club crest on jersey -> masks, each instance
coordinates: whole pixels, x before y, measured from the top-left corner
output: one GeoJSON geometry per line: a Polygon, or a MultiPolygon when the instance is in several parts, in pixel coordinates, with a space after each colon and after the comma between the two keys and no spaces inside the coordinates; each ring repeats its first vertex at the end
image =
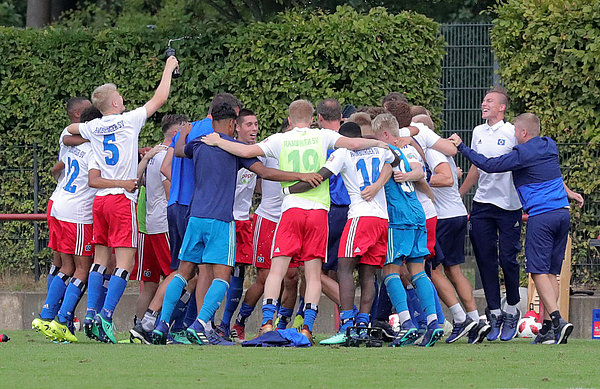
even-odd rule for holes
{"type": "Polygon", "coordinates": [[[506,142],[505,139],[498,139],[498,145],[503,146],[504,146],[506,142]]]}
{"type": "Polygon", "coordinates": [[[260,263],[264,263],[265,260],[263,256],[258,256],[257,258],[257,262],[260,263]]]}
{"type": "Polygon", "coordinates": [[[143,276],[148,278],[151,277],[152,273],[150,270],[145,270],[143,274],[145,275],[143,276]]]}
{"type": "Polygon", "coordinates": [[[86,245],[84,250],[87,251],[92,251],[92,246],[93,245],[89,244],[87,245],[86,245]]]}

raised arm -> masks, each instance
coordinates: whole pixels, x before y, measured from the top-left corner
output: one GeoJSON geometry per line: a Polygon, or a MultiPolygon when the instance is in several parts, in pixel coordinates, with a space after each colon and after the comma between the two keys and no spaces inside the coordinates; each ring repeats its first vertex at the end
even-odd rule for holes
{"type": "Polygon", "coordinates": [[[448,156],[452,157],[456,155],[457,153],[457,148],[454,144],[453,142],[448,139],[439,138],[433,145],[432,148],[448,156]]]}
{"type": "MultiPolygon", "coordinates": [[[[260,146],[256,145],[249,145],[237,142],[234,142],[221,138],[219,134],[215,132],[204,136],[200,139],[208,145],[212,146],[216,146],[234,155],[244,158],[253,158],[259,156],[264,156],[264,153],[260,146]]],[[[262,177],[268,179],[270,178],[262,177]]]]}
{"type": "Polygon", "coordinates": [[[170,183],[171,177],[171,172],[173,156],[174,152],[174,148],[170,147],[169,147],[160,169],[161,172],[167,179],[170,183]]]}
{"type": "Polygon", "coordinates": [[[89,141],[89,140],[85,139],[79,135],[67,135],[62,138],[63,144],[66,146],[77,146],[89,141]]]}
{"type": "Polygon", "coordinates": [[[140,180],[150,160],[157,154],[166,147],[161,144],[159,144],[144,154],[144,156],[139,163],[137,169],[137,174],[138,180],[140,180]]]}
{"type": "Polygon", "coordinates": [[[359,150],[374,147],[389,148],[387,143],[375,139],[355,138],[351,138],[342,136],[336,141],[335,146],[337,148],[346,148],[352,150],[359,150]]]}
{"type": "Polygon", "coordinates": [[[318,186],[325,179],[318,173],[303,173],[289,172],[267,167],[262,162],[256,162],[250,166],[249,169],[264,179],[272,181],[286,182],[299,181],[305,182],[309,185],[309,189],[318,186]]]}
{"type": "Polygon", "coordinates": [[[88,184],[90,187],[99,189],[106,188],[124,188],[126,191],[134,193],[137,188],[137,179],[125,180],[113,180],[102,178],[100,170],[94,169],[90,169],[88,176],[88,184]]]}
{"type": "MultiPolygon", "coordinates": [[[[284,188],[284,194],[295,193],[300,193],[305,192],[309,190],[314,187],[310,183],[306,182],[299,182],[287,188],[284,188]]],[[[325,167],[322,167],[317,174],[322,178],[322,181],[327,180],[333,173],[325,167]]]]}
{"type": "Polygon", "coordinates": [[[72,134],[75,135],[80,135],[79,128],[80,123],[72,123],[67,127],[67,131],[72,134]]]}
{"type": "MultiPolygon", "coordinates": [[[[370,185],[365,187],[361,192],[361,196],[365,201],[369,201],[373,199],[376,195],[385,185],[388,181],[392,175],[393,170],[391,166],[398,166],[396,165],[385,163],[382,169],[378,178],[375,182],[370,185]]],[[[393,153],[397,159],[393,162],[399,161],[398,157],[395,152],[393,153]]]]}
{"type": "Polygon", "coordinates": [[[178,67],[178,60],[173,56],[171,56],[167,59],[160,83],[155,92],[154,95],[144,106],[146,108],[147,116],[148,118],[154,114],[167,100],[170,92],[172,77],[172,73],[174,69],[178,67]]]}
{"type": "Polygon", "coordinates": [[[185,154],[185,150],[186,140],[188,135],[191,130],[191,125],[187,125],[182,128],[182,129],[179,134],[179,136],[175,145],[173,154],[177,157],[184,158],[190,158],[185,154]]]}
{"type": "Polygon", "coordinates": [[[450,136],[449,140],[457,146],[458,150],[476,166],[480,169],[488,173],[508,172],[522,167],[518,150],[514,149],[509,153],[496,157],[488,158],[483,155],[476,152],[464,144],[459,136],[455,133],[450,136]]]}

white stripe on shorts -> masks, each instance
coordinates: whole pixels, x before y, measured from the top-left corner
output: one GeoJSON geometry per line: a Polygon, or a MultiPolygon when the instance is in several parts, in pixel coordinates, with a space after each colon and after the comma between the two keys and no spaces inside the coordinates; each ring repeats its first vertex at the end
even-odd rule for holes
{"type": "Polygon", "coordinates": [[[357,226],[359,218],[353,218],[350,225],[345,249],[345,256],[346,258],[350,258],[354,257],[353,248],[353,242],[355,238],[357,226]]]}

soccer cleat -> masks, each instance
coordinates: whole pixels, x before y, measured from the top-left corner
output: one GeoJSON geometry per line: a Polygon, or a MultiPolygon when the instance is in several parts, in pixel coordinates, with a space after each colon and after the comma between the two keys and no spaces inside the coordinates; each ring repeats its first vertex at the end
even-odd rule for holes
{"type": "Polygon", "coordinates": [[[230,329],[229,326],[226,326],[221,322],[215,329],[219,335],[220,336],[224,339],[231,341],[230,329]]]}
{"type": "Polygon", "coordinates": [[[90,339],[95,340],[99,340],[99,335],[98,328],[93,318],[90,314],[86,314],[83,324],[84,328],[84,332],[86,336],[90,339]]]}
{"type": "Polygon", "coordinates": [[[129,330],[131,343],[134,343],[134,340],[138,340],[141,344],[145,344],[149,345],[153,343],[152,337],[152,333],[149,333],[144,330],[141,324],[141,321],[138,321],[133,328],[129,330]]]}
{"type": "Polygon", "coordinates": [[[231,332],[231,336],[234,342],[240,343],[244,341],[245,341],[245,327],[243,326],[238,325],[238,323],[235,323],[232,328],[231,332]]]}
{"type": "Polygon", "coordinates": [[[433,347],[437,341],[443,337],[444,332],[442,328],[438,324],[437,320],[435,320],[429,324],[421,342],[420,341],[419,346],[424,347],[433,347]]]}
{"type": "Polygon", "coordinates": [[[500,334],[504,318],[504,314],[503,312],[498,316],[493,314],[486,308],[486,314],[488,318],[489,325],[491,326],[491,329],[487,336],[487,341],[495,341],[500,334]]]}
{"type": "Polygon", "coordinates": [[[47,320],[39,318],[35,318],[32,322],[32,329],[43,334],[44,336],[50,340],[55,340],[56,335],[55,335],[50,326],[50,320],[47,320]]]}
{"type": "Polygon", "coordinates": [[[551,327],[547,332],[546,334],[541,334],[541,332],[537,335],[535,339],[529,344],[555,344],[556,340],[554,331],[551,327]]]}
{"type": "Polygon", "coordinates": [[[303,328],[304,322],[304,317],[300,315],[296,315],[294,319],[293,326],[293,328],[296,328],[300,333],[303,328]]]}
{"type": "Polygon", "coordinates": [[[187,331],[183,330],[177,332],[169,333],[167,339],[167,344],[179,344],[190,345],[192,344],[188,338],[187,337],[186,332],[187,331]]]}
{"type": "Polygon", "coordinates": [[[401,347],[413,344],[419,337],[418,330],[410,319],[401,324],[400,331],[397,333],[395,338],[389,346],[390,347],[401,347]]]}
{"type": "Polygon", "coordinates": [[[566,321],[561,317],[558,327],[552,327],[555,337],[555,344],[566,344],[568,336],[569,336],[574,328],[572,324],[566,321]]]}
{"type": "Polygon", "coordinates": [[[270,321],[261,326],[257,335],[257,337],[259,337],[268,332],[273,331],[273,325],[269,323],[271,323],[271,321],[270,321]]]}
{"type": "Polygon", "coordinates": [[[459,323],[453,322],[453,328],[450,336],[446,339],[446,343],[452,343],[456,341],[462,337],[470,332],[470,330],[477,326],[477,323],[471,318],[467,316],[465,321],[459,323]]]}
{"type": "Polygon", "coordinates": [[[327,339],[325,339],[319,342],[320,345],[338,345],[345,344],[347,340],[346,331],[340,331],[331,337],[327,339]]]}
{"type": "Polygon", "coordinates": [[[98,314],[94,318],[94,322],[96,323],[98,330],[98,340],[105,343],[111,343],[115,344],[117,343],[116,339],[114,335],[114,325],[112,321],[105,320],[102,315],[98,314]]]}
{"type": "Polygon", "coordinates": [[[491,326],[484,321],[485,320],[481,320],[469,331],[468,338],[468,343],[470,344],[481,343],[486,337],[491,330],[491,326]]]}
{"type": "Polygon", "coordinates": [[[236,344],[223,338],[213,329],[205,329],[197,319],[186,331],[187,338],[193,343],[200,344],[205,344],[225,346],[233,346],[236,344]]]}
{"type": "Polygon", "coordinates": [[[155,328],[152,332],[152,344],[159,345],[165,345],[167,341],[168,331],[169,333],[169,328],[168,324],[164,321],[159,321],[155,328]]]}
{"type": "Polygon", "coordinates": [[[512,339],[516,336],[518,327],[518,323],[520,319],[521,313],[517,308],[517,313],[513,315],[513,314],[504,313],[504,316],[502,330],[500,336],[500,340],[504,341],[508,341],[512,339]]]}
{"type": "Polygon", "coordinates": [[[385,341],[389,342],[393,341],[396,337],[396,333],[394,332],[393,328],[389,323],[388,321],[382,320],[375,320],[373,324],[373,327],[378,328],[380,328],[382,332],[382,339],[385,341]]]}
{"type": "Polygon", "coordinates": [[[315,345],[315,341],[314,341],[312,333],[308,328],[308,326],[304,325],[301,331],[299,332],[303,335],[308,338],[309,341],[311,346],[315,345]]]}
{"type": "Polygon", "coordinates": [[[79,342],[78,341],[77,337],[72,333],[66,324],[61,323],[54,319],[49,325],[50,328],[55,335],[55,340],[60,341],[65,341],[71,343],[79,342]]]}

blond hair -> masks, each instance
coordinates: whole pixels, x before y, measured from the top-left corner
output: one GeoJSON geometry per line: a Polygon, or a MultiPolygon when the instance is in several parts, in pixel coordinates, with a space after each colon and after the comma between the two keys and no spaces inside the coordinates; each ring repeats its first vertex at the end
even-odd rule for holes
{"type": "Polygon", "coordinates": [[[291,124],[295,126],[299,124],[305,124],[307,125],[312,122],[313,117],[314,113],[314,108],[311,102],[304,100],[296,100],[290,104],[289,109],[289,117],[291,124]]]}
{"type": "Polygon", "coordinates": [[[399,125],[397,120],[392,114],[388,113],[378,114],[373,120],[372,123],[372,129],[376,135],[380,134],[385,131],[389,132],[392,136],[399,137],[399,125]]]}
{"type": "Polygon", "coordinates": [[[348,120],[349,122],[353,122],[357,124],[361,127],[361,132],[363,136],[368,135],[373,135],[372,125],[372,121],[371,117],[368,113],[364,112],[358,112],[351,115],[348,120]]]}
{"type": "Polygon", "coordinates": [[[106,83],[96,88],[93,92],[91,98],[92,103],[98,110],[104,114],[110,110],[112,102],[112,97],[114,93],[117,89],[116,85],[111,83],[106,83]]]}
{"type": "Polygon", "coordinates": [[[527,131],[527,132],[531,137],[535,137],[540,135],[540,129],[541,127],[539,118],[535,114],[531,113],[524,113],[517,116],[514,120],[515,127],[518,124],[527,131]]]}

